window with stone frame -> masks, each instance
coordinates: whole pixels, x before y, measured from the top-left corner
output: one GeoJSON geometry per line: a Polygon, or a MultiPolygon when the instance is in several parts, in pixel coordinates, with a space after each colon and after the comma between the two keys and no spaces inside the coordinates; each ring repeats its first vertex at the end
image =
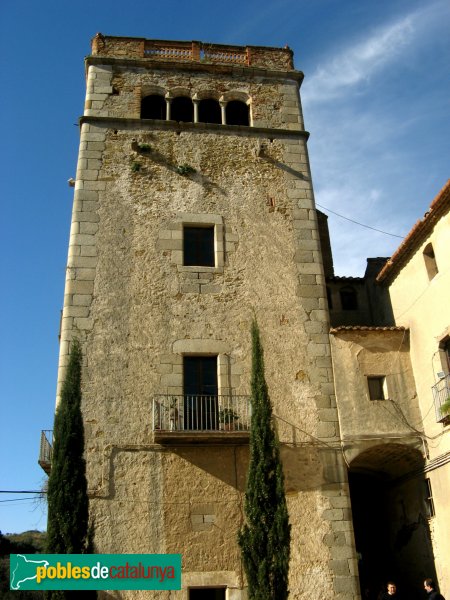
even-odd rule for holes
{"type": "Polygon", "coordinates": [[[218,400],[218,357],[209,355],[185,355],[183,358],[183,379],[184,401],[184,430],[215,430],[219,429],[218,422],[219,415],[218,400]]]}
{"type": "Polygon", "coordinates": [[[225,111],[226,111],[226,124],[230,125],[249,126],[250,122],[249,110],[249,106],[245,102],[238,100],[232,100],[227,103],[225,111]]]}
{"type": "Polygon", "coordinates": [[[192,266],[215,267],[215,238],[214,225],[197,226],[184,224],[183,227],[183,266],[192,266]]]}
{"type": "Polygon", "coordinates": [[[220,105],[218,101],[213,99],[203,99],[199,101],[198,112],[198,122],[207,123],[220,124],[222,123],[221,110],[220,105]]]}
{"type": "Polygon", "coordinates": [[[164,97],[160,95],[156,94],[152,94],[142,98],[141,107],[141,119],[147,119],[166,120],[166,101],[164,97]]]}
{"type": "Polygon", "coordinates": [[[179,96],[174,98],[171,103],[170,111],[170,116],[171,120],[181,122],[194,122],[194,109],[192,99],[188,97],[183,96],[179,96]]]}

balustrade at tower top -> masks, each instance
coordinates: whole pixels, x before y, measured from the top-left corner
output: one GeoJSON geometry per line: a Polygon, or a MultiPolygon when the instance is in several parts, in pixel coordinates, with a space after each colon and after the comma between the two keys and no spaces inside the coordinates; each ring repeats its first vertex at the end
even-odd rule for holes
{"type": "Polygon", "coordinates": [[[97,33],[93,39],[91,44],[93,56],[97,56],[124,59],[146,59],[167,62],[180,62],[231,65],[288,71],[294,70],[292,50],[287,47],[283,48],[252,46],[236,46],[206,43],[197,41],[186,42],[182,41],[149,40],[144,38],[107,36],[97,33]]]}

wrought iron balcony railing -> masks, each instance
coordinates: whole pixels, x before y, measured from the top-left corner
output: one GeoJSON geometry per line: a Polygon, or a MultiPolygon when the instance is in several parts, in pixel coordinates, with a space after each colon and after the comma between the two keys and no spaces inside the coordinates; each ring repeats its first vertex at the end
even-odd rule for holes
{"type": "Polygon", "coordinates": [[[176,432],[180,433],[185,432],[249,431],[251,414],[250,396],[222,395],[188,395],[157,395],[153,397],[153,431],[159,431],[176,432]]]}
{"type": "Polygon", "coordinates": [[[437,422],[445,422],[450,421],[450,412],[442,412],[441,407],[448,401],[450,401],[450,374],[448,374],[438,381],[432,388],[434,399],[436,418],[437,422]]]}
{"type": "Polygon", "coordinates": [[[53,430],[42,430],[41,432],[39,456],[38,463],[48,475],[51,469],[52,454],[53,448],[52,450],[53,430]]]}

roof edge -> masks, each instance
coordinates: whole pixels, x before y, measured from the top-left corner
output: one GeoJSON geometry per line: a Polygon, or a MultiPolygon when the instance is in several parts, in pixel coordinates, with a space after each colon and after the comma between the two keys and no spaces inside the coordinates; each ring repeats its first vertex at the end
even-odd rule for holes
{"type": "Polygon", "coordinates": [[[448,210],[450,210],[450,178],[431,203],[429,209],[425,214],[423,218],[418,220],[395,252],[381,270],[376,279],[378,283],[384,282],[389,283],[398,273],[410,257],[414,250],[423,242],[425,238],[432,230],[434,226],[441,216],[448,210]]]}

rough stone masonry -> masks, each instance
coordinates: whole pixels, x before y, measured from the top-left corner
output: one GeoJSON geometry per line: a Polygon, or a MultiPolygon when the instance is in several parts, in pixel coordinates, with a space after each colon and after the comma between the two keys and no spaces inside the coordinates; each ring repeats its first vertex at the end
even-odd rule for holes
{"type": "MultiPolygon", "coordinates": [[[[303,75],[294,69],[289,48],[230,47],[194,42],[164,42],[97,35],[86,60],[87,88],[75,188],[61,336],[59,389],[64,376],[71,340],[79,337],[83,347],[83,412],[86,436],[86,460],[96,553],[183,553],[183,589],[170,598],[191,599],[190,587],[225,588],[228,600],[247,597],[236,533],[243,522],[243,498],[248,460],[248,435],[214,430],[183,431],[183,425],[164,434],[155,424],[155,398],[184,398],[185,357],[217,357],[217,398],[249,397],[251,364],[250,325],[254,314],[259,322],[265,353],[266,375],[281,443],[292,535],[289,593],[291,599],[359,599],[356,562],[346,470],[342,462],[331,363],[324,275],[299,90],[303,75]],[[214,230],[214,266],[185,265],[184,231],[192,226],[214,230]],[[141,118],[142,99],[150,96],[167,109],[162,118],[141,118]],[[204,99],[219,103],[221,123],[199,122],[204,99]],[[169,119],[177,106],[192,103],[192,120],[169,119]],[[229,124],[231,110],[235,107],[248,111],[248,124],[229,124]]],[[[169,592],[132,592],[100,593],[101,598],[169,598],[169,592]]]]}

